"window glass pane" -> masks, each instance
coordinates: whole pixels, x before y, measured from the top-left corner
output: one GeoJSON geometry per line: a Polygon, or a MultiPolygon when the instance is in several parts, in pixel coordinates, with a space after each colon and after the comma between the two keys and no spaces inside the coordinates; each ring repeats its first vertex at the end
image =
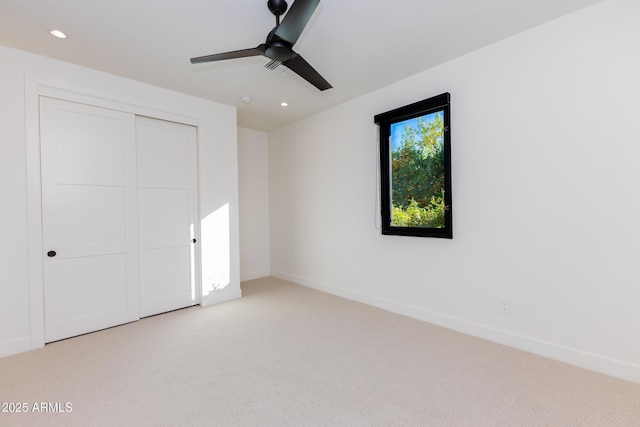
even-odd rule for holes
{"type": "Polygon", "coordinates": [[[444,141],[444,110],[390,124],[390,142],[389,146],[391,162],[390,180],[392,209],[391,216],[391,226],[410,227],[445,228],[445,164],[444,141]]]}

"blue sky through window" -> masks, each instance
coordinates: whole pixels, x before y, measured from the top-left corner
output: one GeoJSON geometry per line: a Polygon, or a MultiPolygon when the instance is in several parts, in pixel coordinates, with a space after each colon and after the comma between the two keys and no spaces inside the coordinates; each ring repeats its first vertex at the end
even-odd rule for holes
{"type": "Polygon", "coordinates": [[[437,114],[442,112],[436,112],[422,116],[391,124],[390,146],[392,151],[395,151],[398,147],[402,140],[402,137],[405,133],[405,127],[407,124],[411,128],[417,131],[418,125],[420,119],[424,119],[427,123],[427,124],[434,120],[437,114]]]}

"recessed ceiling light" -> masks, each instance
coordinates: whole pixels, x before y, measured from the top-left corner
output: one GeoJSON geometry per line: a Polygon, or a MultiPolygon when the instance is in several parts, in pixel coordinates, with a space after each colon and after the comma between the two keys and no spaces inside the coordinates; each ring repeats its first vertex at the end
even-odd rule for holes
{"type": "Polygon", "coordinates": [[[286,102],[282,102],[280,105],[283,107],[288,107],[289,104],[286,102]]]}
{"type": "Polygon", "coordinates": [[[55,37],[62,39],[64,39],[68,36],[65,33],[59,30],[55,30],[55,29],[50,31],[50,34],[54,36],[55,37]]]}
{"type": "Polygon", "coordinates": [[[243,102],[243,103],[248,104],[252,102],[252,97],[250,96],[244,96],[239,99],[243,102]]]}

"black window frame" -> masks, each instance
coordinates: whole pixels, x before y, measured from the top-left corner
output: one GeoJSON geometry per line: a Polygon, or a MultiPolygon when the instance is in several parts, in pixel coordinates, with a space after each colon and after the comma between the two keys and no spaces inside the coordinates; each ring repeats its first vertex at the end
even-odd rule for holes
{"type": "Polygon", "coordinates": [[[394,235],[426,237],[453,239],[451,176],[451,137],[450,114],[450,95],[448,92],[374,116],[374,122],[379,126],[380,150],[380,158],[382,235],[394,235]],[[430,227],[396,226],[392,224],[392,199],[391,188],[392,178],[390,141],[391,137],[391,126],[397,123],[431,114],[442,111],[444,128],[443,137],[444,167],[444,227],[430,227]]]}

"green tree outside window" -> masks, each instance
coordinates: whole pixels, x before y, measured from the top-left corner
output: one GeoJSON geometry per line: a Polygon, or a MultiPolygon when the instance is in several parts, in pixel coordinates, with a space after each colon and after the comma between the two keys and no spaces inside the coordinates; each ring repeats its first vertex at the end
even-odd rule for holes
{"type": "Polygon", "coordinates": [[[445,227],[445,170],[444,147],[444,121],[441,111],[417,118],[392,125],[392,134],[399,136],[400,141],[393,141],[391,149],[391,184],[392,206],[391,218],[393,226],[440,228],[445,227]],[[396,128],[398,126],[402,127],[402,131],[396,128]]]}

